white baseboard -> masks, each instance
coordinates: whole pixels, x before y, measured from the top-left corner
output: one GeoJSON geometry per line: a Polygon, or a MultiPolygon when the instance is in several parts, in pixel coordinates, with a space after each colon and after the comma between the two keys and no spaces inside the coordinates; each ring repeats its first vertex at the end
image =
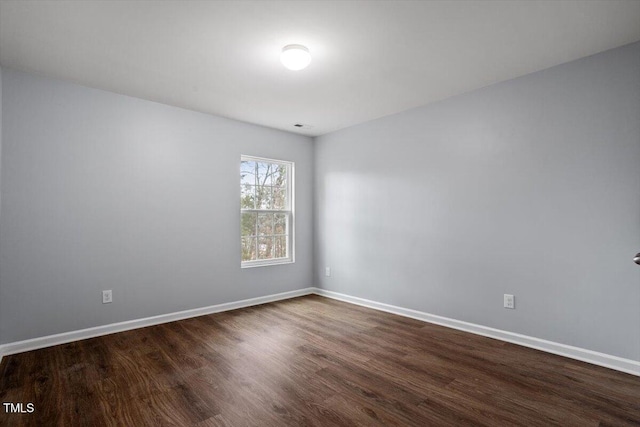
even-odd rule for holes
{"type": "Polygon", "coordinates": [[[3,356],[24,352],[71,342],[120,332],[169,322],[252,306],[297,297],[314,293],[316,289],[311,287],[302,289],[264,296],[199,308],[138,319],[62,333],[20,341],[0,345],[0,364],[3,356]]]}
{"type": "Polygon", "coordinates": [[[578,360],[635,375],[640,377],[640,362],[602,353],[506,331],[400,307],[313,287],[260,297],[139,319],[68,332],[0,345],[0,362],[4,356],[100,336],[199,316],[242,308],[311,294],[315,294],[326,297],[435,324],[524,346],[578,360]]]}
{"type": "Polygon", "coordinates": [[[524,346],[608,368],[638,376],[640,376],[640,362],[581,348],[528,336],[453,319],[431,314],[356,297],[322,289],[315,288],[314,293],[323,296],[342,301],[431,323],[524,346]]]}

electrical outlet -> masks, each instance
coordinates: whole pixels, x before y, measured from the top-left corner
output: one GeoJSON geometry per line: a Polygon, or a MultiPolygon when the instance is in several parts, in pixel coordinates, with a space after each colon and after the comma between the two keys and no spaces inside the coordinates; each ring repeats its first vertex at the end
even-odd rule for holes
{"type": "Polygon", "coordinates": [[[102,293],[102,303],[104,304],[111,303],[112,301],[112,290],[103,290],[102,293]]]}
{"type": "Polygon", "coordinates": [[[326,277],[330,277],[331,275],[331,268],[329,267],[325,267],[325,275],[326,277]]]}
{"type": "Polygon", "coordinates": [[[515,309],[515,299],[514,295],[506,294],[504,294],[504,308],[513,309],[515,309]]]}

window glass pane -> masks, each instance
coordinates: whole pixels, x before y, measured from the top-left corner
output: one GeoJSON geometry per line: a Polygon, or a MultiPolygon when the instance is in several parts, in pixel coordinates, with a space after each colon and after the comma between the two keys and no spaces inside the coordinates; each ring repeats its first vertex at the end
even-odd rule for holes
{"type": "Polygon", "coordinates": [[[256,209],[271,209],[272,199],[272,191],[271,187],[265,186],[256,187],[256,209]]]}
{"type": "Polygon", "coordinates": [[[254,203],[255,199],[255,187],[251,185],[245,184],[241,186],[241,209],[254,209],[255,207],[254,203]]]}
{"type": "Polygon", "coordinates": [[[276,165],[269,163],[257,162],[257,173],[258,171],[257,180],[257,185],[264,185],[271,186],[272,181],[272,177],[274,173],[274,168],[276,165]]]}
{"type": "Polygon", "coordinates": [[[285,187],[287,184],[287,169],[286,165],[282,165],[274,164],[274,173],[272,179],[272,185],[274,186],[285,187]]]}
{"type": "Polygon", "coordinates": [[[272,189],[272,200],[273,204],[271,208],[279,210],[283,210],[287,209],[286,192],[286,188],[274,187],[272,189]]]}
{"type": "Polygon", "coordinates": [[[256,237],[243,237],[241,241],[242,261],[251,261],[257,259],[256,248],[256,237]]]}
{"type": "Polygon", "coordinates": [[[241,234],[243,237],[250,236],[255,236],[256,234],[257,213],[241,213],[241,234]]]}
{"type": "Polygon", "coordinates": [[[273,258],[273,237],[258,237],[258,259],[269,259],[273,258]]]}
{"type": "Polygon", "coordinates": [[[274,248],[273,252],[274,254],[274,258],[283,258],[287,257],[287,237],[285,236],[281,236],[277,237],[274,237],[274,248]]]}
{"type": "Polygon", "coordinates": [[[287,234],[287,214],[281,214],[277,213],[279,214],[274,214],[274,233],[272,234],[279,235],[287,234]]]}
{"type": "Polygon", "coordinates": [[[264,236],[273,234],[273,214],[269,213],[265,214],[261,213],[258,216],[258,235],[264,236]]]}
{"type": "Polygon", "coordinates": [[[256,169],[256,163],[251,161],[241,161],[240,176],[241,174],[241,184],[255,185],[256,169]]]}

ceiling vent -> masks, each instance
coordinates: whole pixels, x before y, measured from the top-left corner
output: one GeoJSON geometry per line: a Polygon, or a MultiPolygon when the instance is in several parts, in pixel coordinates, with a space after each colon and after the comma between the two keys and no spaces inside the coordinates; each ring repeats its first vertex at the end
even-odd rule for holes
{"type": "Polygon", "coordinates": [[[314,127],[312,126],[307,124],[297,123],[293,125],[293,126],[300,129],[311,129],[314,127]]]}

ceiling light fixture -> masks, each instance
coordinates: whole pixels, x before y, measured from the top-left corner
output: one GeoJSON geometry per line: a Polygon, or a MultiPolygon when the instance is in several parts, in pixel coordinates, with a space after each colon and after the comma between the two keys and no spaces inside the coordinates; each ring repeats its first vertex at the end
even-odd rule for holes
{"type": "Polygon", "coordinates": [[[311,61],[311,56],[308,49],[302,45],[293,44],[283,47],[280,59],[282,63],[287,69],[295,71],[303,69],[307,67],[311,61]]]}

